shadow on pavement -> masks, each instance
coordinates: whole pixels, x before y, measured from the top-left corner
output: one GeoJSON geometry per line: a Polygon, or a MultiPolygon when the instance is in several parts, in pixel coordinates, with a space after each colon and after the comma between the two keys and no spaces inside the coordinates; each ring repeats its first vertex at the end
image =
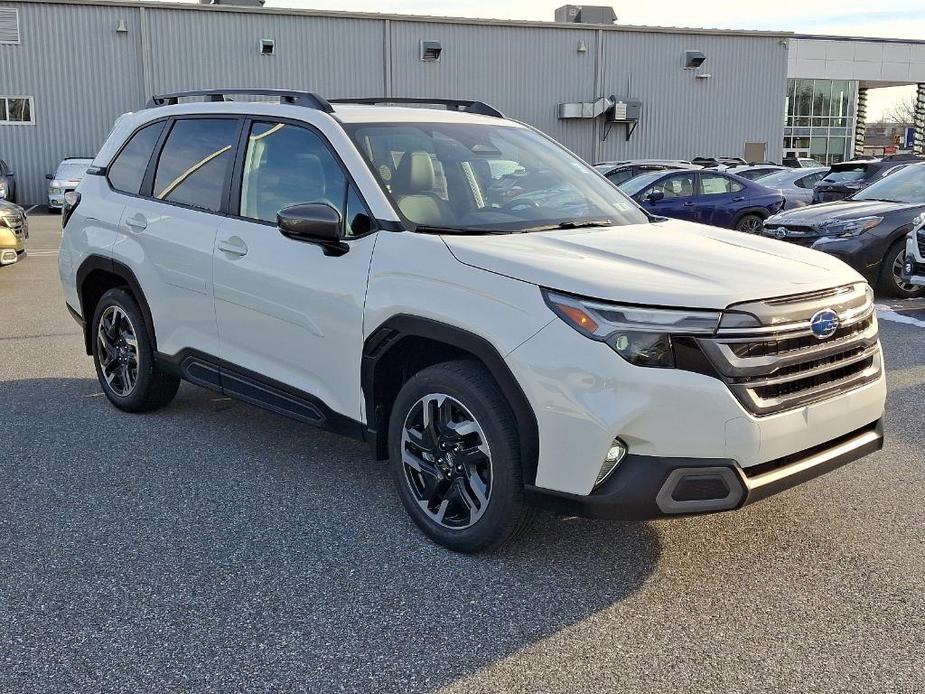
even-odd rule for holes
{"type": "Polygon", "coordinates": [[[172,406],[150,415],[127,415],[110,406],[92,379],[37,379],[0,382],[0,407],[9,437],[0,471],[0,608],[0,689],[132,689],[332,691],[429,691],[477,670],[632,594],[654,569],[661,548],[650,525],[592,522],[544,515],[517,543],[494,555],[461,556],[443,550],[418,535],[393,492],[385,465],[374,462],[365,446],[184,385],[172,406]]]}

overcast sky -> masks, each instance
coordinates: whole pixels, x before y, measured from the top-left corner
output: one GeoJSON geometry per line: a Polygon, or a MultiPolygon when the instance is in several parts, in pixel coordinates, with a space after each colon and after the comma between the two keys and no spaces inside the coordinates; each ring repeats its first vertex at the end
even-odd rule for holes
{"type": "MultiPolygon", "coordinates": [[[[620,24],[783,30],[810,33],[919,39],[925,38],[925,0],[782,0],[713,0],[708,3],[675,0],[625,3],[596,0],[596,4],[613,4],[620,24]]],[[[467,2],[439,2],[433,0],[272,0],[267,0],[267,7],[293,7],[317,9],[509,19],[552,20],[554,11],[565,0],[471,0],[467,2]]],[[[869,100],[869,117],[875,119],[899,99],[914,92],[914,87],[872,90],[869,100]]]]}

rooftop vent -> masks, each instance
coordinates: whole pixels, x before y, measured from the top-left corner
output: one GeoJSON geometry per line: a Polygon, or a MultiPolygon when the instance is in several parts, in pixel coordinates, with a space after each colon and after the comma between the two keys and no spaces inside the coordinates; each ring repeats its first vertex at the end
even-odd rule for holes
{"type": "Polygon", "coordinates": [[[605,24],[612,24],[616,22],[617,17],[612,7],[608,6],[565,5],[555,9],[555,22],[560,23],[605,24]]]}
{"type": "Polygon", "coordinates": [[[235,6],[258,7],[264,6],[266,0],[199,0],[199,3],[203,5],[228,5],[235,6]]]}

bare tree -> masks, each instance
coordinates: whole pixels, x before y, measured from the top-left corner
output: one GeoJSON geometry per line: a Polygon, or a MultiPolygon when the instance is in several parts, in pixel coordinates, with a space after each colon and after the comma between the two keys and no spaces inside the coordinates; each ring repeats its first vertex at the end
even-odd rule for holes
{"type": "Polygon", "coordinates": [[[911,123],[914,121],[916,98],[914,93],[895,102],[894,105],[885,110],[881,118],[881,122],[896,123],[911,123]]]}

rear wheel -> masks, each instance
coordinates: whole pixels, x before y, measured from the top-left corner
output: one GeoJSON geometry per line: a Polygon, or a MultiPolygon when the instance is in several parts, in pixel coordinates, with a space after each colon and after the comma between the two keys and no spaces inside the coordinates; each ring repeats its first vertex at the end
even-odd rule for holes
{"type": "Polygon", "coordinates": [[[92,322],[93,338],[93,356],[99,381],[107,398],[117,407],[128,412],[146,412],[165,406],[174,398],[179,386],[179,377],[159,369],[154,362],[153,343],[149,336],[139,307],[129,292],[119,287],[106,292],[97,305],[92,322]]]}
{"type": "Polygon", "coordinates": [[[533,514],[524,501],[519,444],[515,421],[506,400],[491,377],[480,364],[470,361],[453,361],[429,367],[416,374],[403,386],[393,406],[389,430],[390,458],[395,485],[406,510],[421,530],[437,543],[455,551],[473,552],[497,547],[510,539],[526,526],[533,514]]]}
{"type": "Polygon", "coordinates": [[[883,294],[900,298],[913,298],[921,295],[925,292],[924,288],[905,282],[902,278],[902,269],[905,258],[905,237],[895,242],[888,250],[881,264],[878,288],[883,294]]]}
{"type": "Polygon", "coordinates": [[[761,230],[763,223],[763,218],[756,214],[745,214],[736,222],[735,229],[742,232],[754,234],[759,232],[761,230]]]}

